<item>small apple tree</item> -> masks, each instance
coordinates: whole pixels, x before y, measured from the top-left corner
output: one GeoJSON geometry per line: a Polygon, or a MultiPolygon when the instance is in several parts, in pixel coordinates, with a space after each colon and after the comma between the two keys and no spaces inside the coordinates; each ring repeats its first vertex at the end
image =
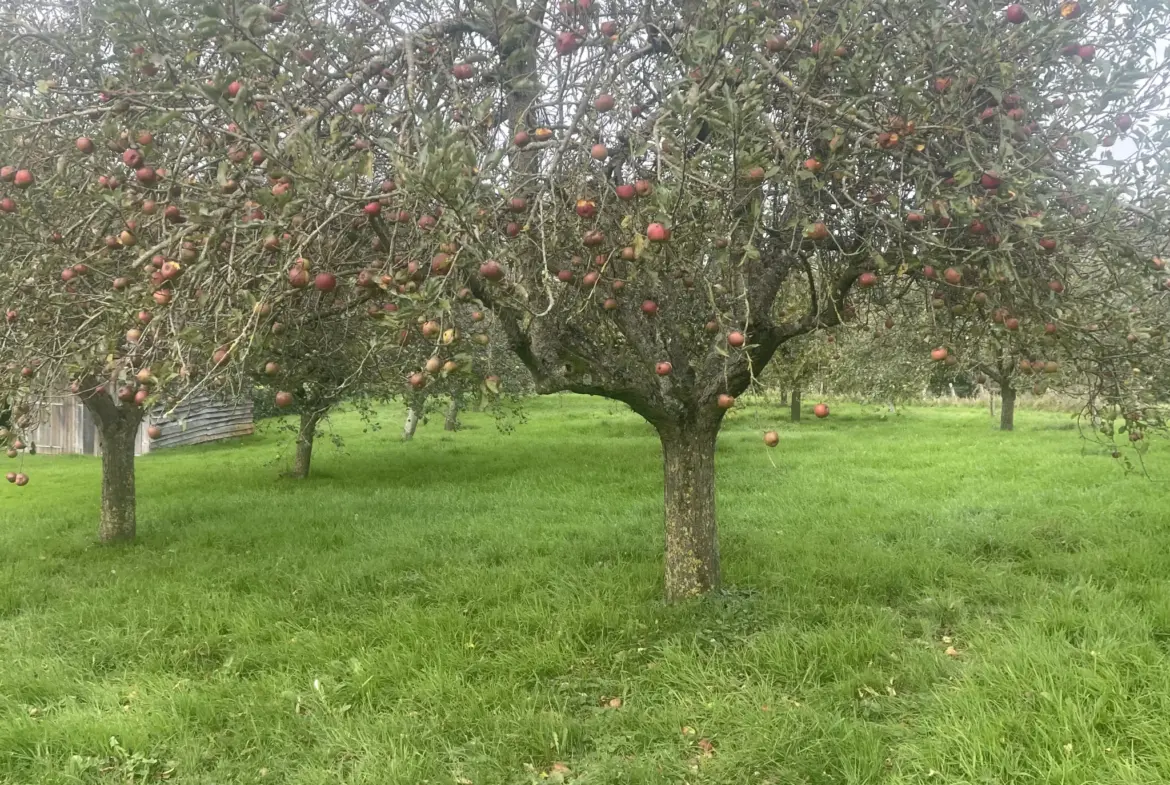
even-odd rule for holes
{"type": "MultiPolygon", "coordinates": [[[[1164,185],[1140,165],[1168,135],[1155,113],[1166,104],[1168,73],[1154,43],[1170,34],[1170,18],[1144,3],[1097,13],[1075,2],[1003,8],[934,2],[896,5],[834,0],[809,6],[676,0],[623,8],[604,21],[589,1],[522,8],[502,0],[461,12],[471,32],[426,51],[447,67],[408,72],[404,101],[417,117],[415,187],[435,195],[445,209],[439,228],[466,238],[458,266],[478,299],[493,310],[541,392],[572,391],[623,401],[655,427],[662,442],[665,469],[666,599],[691,597],[718,586],[720,575],[714,494],[714,446],[723,416],[786,342],[837,325],[868,298],[897,299],[932,285],[925,268],[956,269],[966,287],[996,284],[1024,329],[1040,330],[1054,308],[1067,308],[1072,329],[1090,331],[1076,297],[1059,306],[1060,288],[1093,292],[1116,276],[1146,276],[1149,246],[1165,243],[1164,185]],[[1119,135],[1139,139],[1137,159],[1098,166],[1119,135]]],[[[441,3],[427,6],[426,25],[460,11],[441,3]]],[[[992,305],[971,312],[992,324],[992,305]]]]}
{"type": "Polygon", "coordinates": [[[430,242],[419,244],[434,218],[406,213],[420,202],[395,194],[386,155],[374,151],[370,136],[389,127],[366,121],[364,95],[339,112],[329,81],[346,57],[368,66],[372,42],[316,19],[330,4],[204,9],[202,17],[180,2],[100,3],[47,7],[32,2],[8,4],[2,17],[5,48],[0,68],[0,289],[5,317],[0,337],[0,386],[15,393],[13,425],[3,436],[11,453],[19,452],[22,431],[36,424],[38,402],[71,385],[98,422],[103,448],[102,541],[130,539],[136,530],[132,439],[148,406],[205,389],[241,395],[246,378],[278,365],[278,405],[302,397],[311,416],[338,397],[380,379],[405,331],[448,306],[442,294],[449,267],[432,259],[430,242]]]}

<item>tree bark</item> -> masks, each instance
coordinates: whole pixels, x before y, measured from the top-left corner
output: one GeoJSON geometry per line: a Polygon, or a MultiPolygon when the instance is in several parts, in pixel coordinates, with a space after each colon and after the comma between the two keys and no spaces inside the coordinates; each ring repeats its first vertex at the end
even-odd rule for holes
{"type": "Polygon", "coordinates": [[[444,428],[447,431],[456,431],[459,427],[458,414],[461,408],[461,395],[458,393],[453,394],[445,417],[444,428]]]}
{"type": "Polygon", "coordinates": [[[667,602],[675,602],[698,596],[718,588],[720,583],[719,553],[715,503],[715,448],[719,427],[716,421],[713,425],[692,423],[659,427],[664,463],[665,532],[665,598],[667,602]]]}
{"type": "Polygon", "coordinates": [[[1014,388],[1009,385],[1001,385],[1001,397],[1000,430],[1006,431],[1010,431],[1014,429],[1014,414],[1016,398],[1016,392],[1014,388]]]}
{"type": "Polygon", "coordinates": [[[794,388],[791,393],[791,407],[790,409],[792,422],[799,422],[801,417],[801,390],[798,388],[794,388]]]}
{"type": "Polygon", "coordinates": [[[780,390],[780,405],[788,405],[788,390],[780,390]]]}
{"type": "Polygon", "coordinates": [[[426,399],[426,393],[414,396],[408,400],[408,408],[404,424],[403,433],[403,440],[408,441],[412,439],[415,433],[419,421],[422,417],[426,399]]]}
{"type": "Polygon", "coordinates": [[[143,413],[139,406],[118,406],[102,393],[86,399],[85,404],[95,418],[101,443],[102,478],[101,514],[98,539],[105,544],[134,540],[136,530],[135,445],[143,413]]]}
{"type": "Polygon", "coordinates": [[[300,417],[300,424],[296,439],[296,451],[293,469],[289,476],[299,479],[305,479],[309,476],[316,431],[322,415],[318,412],[303,412],[300,417]]]}

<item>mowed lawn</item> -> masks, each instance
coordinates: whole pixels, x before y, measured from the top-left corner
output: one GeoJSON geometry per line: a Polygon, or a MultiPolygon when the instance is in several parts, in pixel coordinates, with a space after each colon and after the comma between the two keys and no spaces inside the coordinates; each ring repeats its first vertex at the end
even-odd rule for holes
{"type": "Polygon", "coordinates": [[[449,435],[434,415],[412,443],[399,442],[400,413],[388,410],[383,430],[366,432],[357,417],[340,416],[341,452],[321,440],[311,481],[300,483],[277,476],[289,457],[288,434],[273,429],[243,443],[152,454],[139,462],[139,542],[123,549],[94,546],[99,466],[93,458],[27,458],[28,488],[0,487],[0,783],[243,783],[455,785],[535,782],[717,784],[1146,785],[1170,781],[1170,446],[1155,440],[1144,475],[1126,472],[1097,446],[1080,438],[1067,415],[1020,411],[1016,433],[999,433],[983,409],[915,409],[891,417],[878,408],[835,403],[831,419],[790,425],[779,407],[735,410],[718,446],[719,504],[726,593],[676,608],[661,604],[661,482],[658,443],[647,426],[615,404],[565,397],[529,402],[526,423],[503,435],[489,414],[467,414],[465,431],[449,435]],[[775,425],[781,446],[767,450],[760,433],[775,425]]]}

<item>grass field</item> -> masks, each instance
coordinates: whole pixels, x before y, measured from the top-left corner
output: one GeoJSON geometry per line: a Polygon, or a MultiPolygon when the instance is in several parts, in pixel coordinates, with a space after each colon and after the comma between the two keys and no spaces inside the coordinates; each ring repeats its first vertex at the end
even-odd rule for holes
{"type": "Polygon", "coordinates": [[[886,416],[877,409],[837,404],[830,420],[788,425],[778,410],[737,410],[720,440],[717,466],[726,594],[675,608],[661,604],[661,484],[658,445],[648,427],[616,406],[568,397],[532,402],[527,423],[502,436],[487,415],[467,415],[467,428],[452,437],[434,417],[411,444],[397,442],[397,411],[381,433],[364,433],[358,419],[339,418],[345,450],[320,445],[311,481],[279,479],[288,437],[275,431],[237,444],[159,453],[139,461],[139,542],[123,549],[93,546],[99,466],[93,458],[29,458],[30,486],[0,488],[0,783],[298,783],[481,785],[542,782],[833,785],[848,783],[1140,785],[1170,782],[1170,461],[1165,441],[1153,445],[1149,478],[1129,473],[1078,436],[1066,415],[1020,411],[1015,433],[998,433],[983,409],[943,408],[886,416]],[[765,449],[759,433],[779,425],[781,447],[765,449]]]}

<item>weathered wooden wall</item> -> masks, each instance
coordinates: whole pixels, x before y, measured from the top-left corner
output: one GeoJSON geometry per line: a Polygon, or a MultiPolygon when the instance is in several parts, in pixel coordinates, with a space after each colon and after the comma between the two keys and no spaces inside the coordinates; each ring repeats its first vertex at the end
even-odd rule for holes
{"type": "MultiPolygon", "coordinates": [[[[231,404],[201,395],[197,395],[179,405],[170,417],[164,418],[162,409],[155,409],[144,421],[137,438],[136,453],[140,455],[153,450],[195,444],[248,435],[254,431],[252,403],[248,399],[231,404]],[[159,424],[163,430],[162,437],[152,441],[145,432],[149,424],[159,424]]],[[[76,396],[64,395],[48,401],[42,408],[42,420],[32,437],[38,452],[46,454],[72,454],[99,455],[101,450],[96,425],[88,411],[76,396]]]]}
{"type": "Polygon", "coordinates": [[[151,422],[160,425],[163,431],[162,436],[154,440],[148,449],[162,449],[244,436],[252,434],[254,430],[252,403],[250,399],[229,403],[201,395],[197,395],[179,405],[169,419],[162,419],[162,410],[151,412],[151,422]]]}

